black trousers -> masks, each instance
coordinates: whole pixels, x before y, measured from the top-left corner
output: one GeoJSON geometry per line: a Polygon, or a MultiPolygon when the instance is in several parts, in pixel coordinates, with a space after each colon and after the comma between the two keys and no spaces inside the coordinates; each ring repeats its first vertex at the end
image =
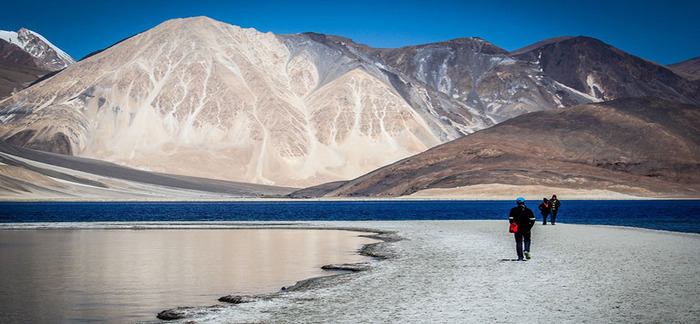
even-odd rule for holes
{"type": "Polygon", "coordinates": [[[551,211],[551,224],[555,224],[555,221],[558,210],[557,211],[556,209],[551,211]]]}
{"type": "Polygon", "coordinates": [[[516,243],[516,250],[518,258],[518,259],[522,259],[524,258],[523,251],[523,242],[524,244],[524,251],[530,252],[531,238],[531,233],[532,232],[528,231],[526,232],[518,232],[514,234],[516,243]]]}

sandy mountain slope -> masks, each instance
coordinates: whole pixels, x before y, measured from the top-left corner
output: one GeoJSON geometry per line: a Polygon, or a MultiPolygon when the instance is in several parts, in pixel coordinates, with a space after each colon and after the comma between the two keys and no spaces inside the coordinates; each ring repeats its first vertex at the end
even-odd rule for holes
{"type": "Polygon", "coordinates": [[[393,89],[360,68],[351,69],[331,79],[321,79],[324,73],[303,54],[294,56],[278,37],[217,22],[204,17],[168,21],[151,30],[135,36],[78,63],[50,79],[6,100],[1,132],[9,143],[60,153],[100,159],[152,171],[258,183],[298,186],[351,177],[424,150],[441,142],[411,107],[393,89]]]}
{"type": "Polygon", "coordinates": [[[674,103],[657,99],[624,99],[603,103],[582,105],[563,110],[537,112],[517,117],[485,130],[464,137],[375,171],[347,183],[331,192],[328,196],[395,196],[408,195],[427,189],[458,189],[468,193],[469,186],[491,184],[556,187],[569,189],[602,190],[640,196],[700,197],[700,107],[674,103]]]}

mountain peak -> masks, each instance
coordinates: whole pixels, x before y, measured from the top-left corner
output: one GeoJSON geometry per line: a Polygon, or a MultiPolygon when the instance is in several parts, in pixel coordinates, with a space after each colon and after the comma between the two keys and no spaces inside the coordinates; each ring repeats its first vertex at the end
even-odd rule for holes
{"type": "Polygon", "coordinates": [[[501,48],[490,42],[478,37],[465,37],[431,43],[416,45],[405,46],[395,49],[419,49],[431,47],[448,47],[458,49],[462,48],[467,48],[471,49],[471,52],[477,52],[485,54],[508,54],[508,51],[501,48]]]}
{"type": "Polygon", "coordinates": [[[521,48],[510,52],[511,55],[517,55],[529,52],[535,49],[551,44],[556,43],[567,40],[573,38],[572,36],[556,36],[558,37],[553,37],[521,48]]]}
{"type": "Polygon", "coordinates": [[[609,45],[598,39],[586,36],[556,36],[527,46],[510,52],[511,55],[520,55],[539,49],[550,46],[559,45],[572,44],[576,44],[579,46],[584,45],[613,47],[609,45]]]}
{"type": "Polygon", "coordinates": [[[488,41],[478,37],[468,37],[466,38],[459,38],[450,40],[443,43],[449,44],[453,44],[459,46],[465,46],[476,49],[480,52],[484,54],[501,54],[505,55],[509,52],[488,41]]]}
{"type": "Polygon", "coordinates": [[[691,80],[700,80],[700,57],[697,57],[681,62],[669,65],[668,67],[670,68],[680,75],[685,77],[691,80]]]}
{"type": "Polygon", "coordinates": [[[253,28],[245,28],[240,26],[228,24],[205,16],[194,16],[196,17],[179,18],[168,20],[153,28],[154,31],[165,29],[174,29],[187,30],[196,33],[202,33],[208,30],[211,30],[215,28],[222,29],[231,29],[251,33],[263,33],[253,28]]]}
{"type": "Polygon", "coordinates": [[[223,23],[205,16],[196,16],[194,17],[178,18],[167,20],[163,22],[154,28],[165,27],[193,26],[212,25],[225,24],[223,23]]]}

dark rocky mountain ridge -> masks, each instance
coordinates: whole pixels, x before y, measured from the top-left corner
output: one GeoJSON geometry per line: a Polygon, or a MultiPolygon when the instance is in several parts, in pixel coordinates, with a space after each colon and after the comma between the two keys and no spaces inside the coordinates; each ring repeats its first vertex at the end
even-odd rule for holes
{"type": "Polygon", "coordinates": [[[44,66],[41,62],[19,47],[4,40],[0,39],[0,100],[8,96],[14,91],[18,91],[28,87],[31,83],[50,72],[44,66]]]}
{"type": "Polygon", "coordinates": [[[12,64],[36,68],[40,68],[43,70],[48,70],[42,62],[38,59],[34,57],[29,53],[25,51],[17,45],[10,43],[0,38],[0,61],[6,64],[12,64]]]}
{"type": "Polygon", "coordinates": [[[298,43],[307,44],[311,42],[351,58],[348,69],[361,67],[367,70],[375,70],[376,74],[386,76],[407,102],[415,106],[428,106],[428,113],[439,115],[459,125],[460,133],[466,134],[527,112],[567,107],[584,103],[606,101],[631,97],[654,97],[684,103],[700,105],[700,84],[688,80],[670,68],[632,55],[593,38],[564,36],[545,40],[515,51],[509,52],[485,40],[475,37],[390,49],[372,48],[343,37],[311,33],[296,35],[280,35],[288,39],[302,37],[309,38],[298,43]]]}
{"type": "Polygon", "coordinates": [[[585,37],[560,38],[559,41],[545,42],[543,46],[537,47],[527,51],[519,51],[514,55],[517,59],[528,61],[541,66],[545,75],[581,92],[586,93],[602,101],[607,101],[623,98],[648,96],[683,103],[700,104],[700,93],[697,83],[691,82],[675,73],[667,67],[629,54],[596,39],[585,37]]]}
{"type": "Polygon", "coordinates": [[[390,165],[331,189],[329,196],[358,196],[391,197],[411,194],[421,190],[436,188],[453,188],[481,184],[542,185],[553,187],[583,189],[603,189],[640,196],[678,196],[697,197],[700,192],[700,107],[675,103],[653,98],[629,98],[604,103],[586,104],[562,110],[537,112],[517,117],[492,127],[439,146],[425,152],[390,165]]]}
{"type": "Polygon", "coordinates": [[[28,87],[41,78],[57,72],[74,63],[73,59],[61,50],[51,44],[42,36],[27,29],[23,28],[16,32],[10,32],[0,31],[3,36],[0,40],[0,100],[4,99],[15,91],[19,91],[28,87]]]}

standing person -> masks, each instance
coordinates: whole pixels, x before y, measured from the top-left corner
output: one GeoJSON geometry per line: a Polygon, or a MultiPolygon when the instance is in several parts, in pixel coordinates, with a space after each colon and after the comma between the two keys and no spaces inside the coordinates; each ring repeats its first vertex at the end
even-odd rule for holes
{"type": "Polygon", "coordinates": [[[517,206],[510,210],[509,219],[509,223],[516,223],[518,227],[518,231],[514,233],[516,244],[516,250],[518,258],[518,261],[524,261],[525,256],[528,260],[532,257],[530,256],[531,234],[531,229],[535,222],[535,217],[532,211],[525,206],[525,200],[522,196],[516,199],[517,206]],[[523,249],[523,240],[524,242],[524,252],[523,249]]]}
{"type": "Polygon", "coordinates": [[[547,217],[550,213],[551,208],[550,207],[550,203],[548,199],[543,197],[543,201],[538,207],[543,217],[543,225],[547,225],[547,217]]]}
{"type": "Polygon", "coordinates": [[[551,216],[551,224],[555,226],[556,216],[561,204],[556,195],[553,195],[551,199],[550,198],[551,216]]]}

